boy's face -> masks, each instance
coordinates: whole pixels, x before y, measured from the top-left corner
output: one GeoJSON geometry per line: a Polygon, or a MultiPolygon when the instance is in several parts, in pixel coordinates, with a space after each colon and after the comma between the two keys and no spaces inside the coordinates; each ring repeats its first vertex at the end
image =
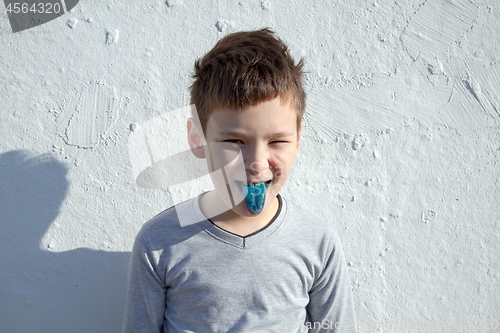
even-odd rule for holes
{"type": "MultiPolygon", "coordinates": [[[[222,199],[229,194],[233,199],[229,209],[242,216],[252,216],[259,215],[249,209],[244,200],[246,193],[241,190],[245,183],[258,183],[265,182],[265,201],[262,212],[271,206],[282,187],[285,183],[291,171],[294,159],[298,152],[300,143],[301,124],[299,132],[297,132],[297,115],[295,110],[288,104],[283,105],[279,97],[238,111],[227,108],[214,109],[207,122],[205,137],[207,144],[201,157],[206,157],[208,166],[216,191],[222,199]],[[219,169],[223,169],[226,176],[215,179],[212,173],[219,169]]],[[[192,134],[190,130],[190,142],[192,142],[192,134]]]]}

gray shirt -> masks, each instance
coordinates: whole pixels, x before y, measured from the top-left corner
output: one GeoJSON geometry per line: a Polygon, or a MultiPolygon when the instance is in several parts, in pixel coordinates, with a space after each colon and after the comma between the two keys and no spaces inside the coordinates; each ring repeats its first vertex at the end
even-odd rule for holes
{"type": "Polygon", "coordinates": [[[278,195],[280,207],[272,221],[264,228],[246,237],[242,237],[223,230],[206,219],[200,210],[198,198],[194,198],[166,210],[144,224],[135,241],[129,271],[129,281],[123,332],[355,332],[355,317],[348,271],[340,241],[331,224],[278,195]],[[192,220],[201,222],[180,226],[177,211],[192,215],[192,220]]]}

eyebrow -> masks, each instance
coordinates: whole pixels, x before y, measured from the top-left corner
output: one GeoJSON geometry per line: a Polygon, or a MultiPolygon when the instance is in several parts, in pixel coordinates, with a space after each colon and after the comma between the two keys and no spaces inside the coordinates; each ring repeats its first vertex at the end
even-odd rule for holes
{"type": "MultiPolygon", "coordinates": [[[[246,135],[242,132],[238,131],[229,131],[225,132],[220,132],[220,135],[225,136],[244,136],[246,135]]],[[[292,136],[295,134],[292,132],[278,132],[270,134],[270,137],[285,137],[292,136]]]]}

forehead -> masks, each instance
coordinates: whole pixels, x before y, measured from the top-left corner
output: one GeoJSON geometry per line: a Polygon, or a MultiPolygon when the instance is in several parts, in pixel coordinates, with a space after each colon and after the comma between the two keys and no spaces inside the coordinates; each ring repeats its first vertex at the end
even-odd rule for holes
{"type": "Polygon", "coordinates": [[[296,110],[288,103],[283,104],[279,98],[274,99],[240,109],[227,108],[217,108],[213,110],[208,119],[207,124],[207,134],[214,132],[220,134],[253,133],[251,132],[277,134],[292,134],[296,131],[298,118],[296,110]]]}

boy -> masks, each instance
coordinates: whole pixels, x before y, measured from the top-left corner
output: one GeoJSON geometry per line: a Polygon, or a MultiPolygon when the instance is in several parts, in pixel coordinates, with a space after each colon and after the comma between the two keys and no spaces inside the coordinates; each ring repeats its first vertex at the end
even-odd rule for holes
{"type": "Polygon", "coordinates": [[[205,158],[215,189],[164,211],[145,224],[137,237],[132,254],[124,326],[124,332],[350,332],[355,331],[355,317],[347,268],[340,242],[331,225],[282,197],[279,192],[289,176],[294,159],[298,152],[305,105],[305,93],[302,86],[303,60],[295,64],[283,42],[267,29],[257,31],[233,33],[221,39],[209,53],[195,64],[194,82],[191,87],[191,102],[196,108],[187,125],[189,145],[196,158],[205,158]],[[185,223],[185,216],[190,216],[192,222],[185,223]]]}

